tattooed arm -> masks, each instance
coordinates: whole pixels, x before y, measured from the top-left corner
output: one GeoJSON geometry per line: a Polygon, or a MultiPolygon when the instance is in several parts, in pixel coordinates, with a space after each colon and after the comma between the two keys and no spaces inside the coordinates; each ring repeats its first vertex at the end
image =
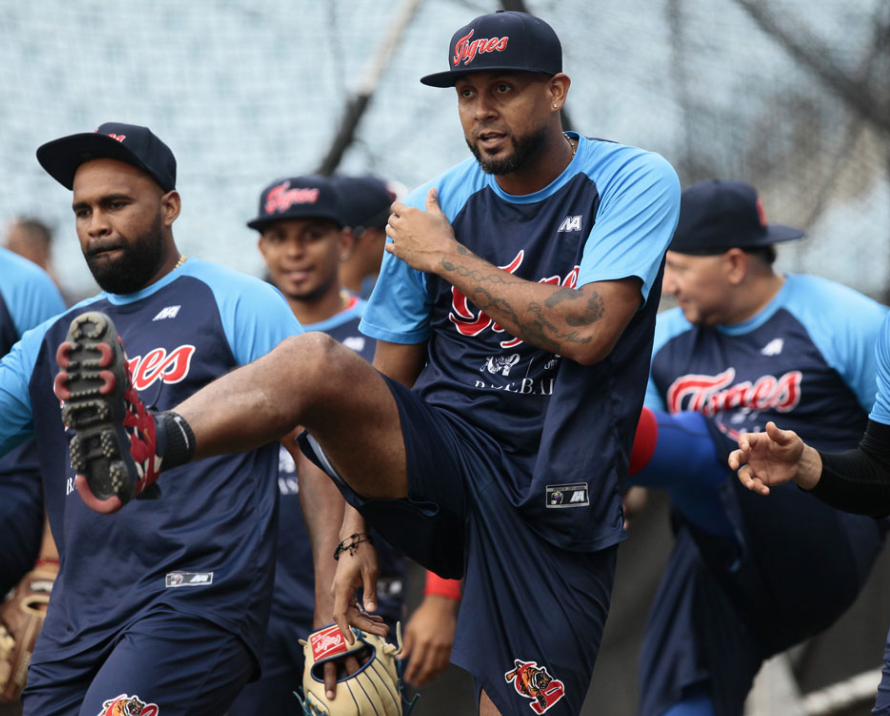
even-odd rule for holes
{"type": "Polygon", "coordinates": [[[439,275],[450,283],[510,334],[540,348],[588,365],[599,362],[609,354],[642,302],[641,281],[635,277],[610,281],[596,281],[575,289],[521,279],[485,261],[457,242],[449,222],[439,207],[436,189],[431,189],[427,196],[427,212],[396,202],[386,231],[393,240],[385,249],[418,270],[439,275]]]}

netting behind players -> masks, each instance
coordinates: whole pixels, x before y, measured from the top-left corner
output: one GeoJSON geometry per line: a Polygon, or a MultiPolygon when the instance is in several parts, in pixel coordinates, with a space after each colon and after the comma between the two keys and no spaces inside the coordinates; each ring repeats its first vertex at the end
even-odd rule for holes
{"type": "MultiPolygon", "coordinates": [[[[24,212],[50,218],[57,225],[62,278],[69,287],[87,287],[89,280],[75,244],[67,193],[44,175],[33,156],[42,141],[114,120],[147,124],[171,145],[178,158],[184,212],[175,232],[184,250],[258,272],[260,261],[247,228],[260,187],[277,176],[313,171],[327,152],[350,92],[393,17],[397,4],[368,0],[309,1],[259,5],[242,0],[184,3],[167,0],[128,3],[44,1],[37,3],[6,3],[0,17],[0,220],[24,212]]],[[[529,0],[529,8],[552,23],[564,42],[566,70],[573,80],[568,107],[576,130],[654,149],[675,163],[684,184],[715,176],[747,180],[759,187],[771,219],[804,227],[812,238],[783,250],[782,267],[830,275],[878,296],[890,282],[890,183],[888,176],[890,57],[887,46],[890,5],[884,0],[673,0],[596,3],[585,0],[529,0]],[[850,86],[862,102],[843,94],[850,86]]],[[[467,156],[451,91],[426,88],[416,81],[422,73],[443,69],[450,34],[474,15],[501,7],[495,0],[426,0],[400,42],[340,169],[344,171],[375,171],[413,186],[467,156]]]]}

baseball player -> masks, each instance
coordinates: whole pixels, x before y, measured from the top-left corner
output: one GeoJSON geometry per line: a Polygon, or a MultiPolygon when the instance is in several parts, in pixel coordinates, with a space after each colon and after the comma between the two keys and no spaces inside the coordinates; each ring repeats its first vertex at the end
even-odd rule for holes
{"type": "MultiPolygon", "coordinates": [[[[305,331],[317,330],[327,333],[371,362],[376,341],[361,334],[357,328],[367,303],[341,288],[337,272],[353,241],[345,225],[345,200],[331,180],[318,176],[278,179],[264,189],[259,200],[259,214],[247,225],[260,232],[259,245],[271,282],[282,292],[305,331]]],[[[320,538],[314,541],[318,589],[311,568],[313,556],[300,502],[306,503],[308,520],[342,520],[342,504],[338,514],[331,516],[318,493],[333,489],[335,502],[342,500],[330,480],[310,463],[301,465],[300,481],[313,480],[309,488],[300,495],[296,463],[288,450],[281,445],[279,470],[280,514],[274,597],[264,653],[262,678],[244,689],[229,711],[230,716],[291,712],[295,707],[294,692],[302,682],[303,650],[298,642],[314,630],[332,622],[331,583],[335,561],[330,558],[337,541],[323,549],[320,538]],[[315,475],[305,474],[316,470],[322,479],[319,484],[315,475]]],[[[379,536],[375,540],[381,563],[377,588],[379,611],[395,636],[396,622],[404,617],[405,558],[379,536]]],[[[455,602],[452,598],[450,608],[453,615],[455,602]]]]}
{"type": "MultiPolygon", "coordinates": [[[[140,499],[126,515],[105,518],[90,510],[79,496],[71,461],[79,465],[82,453],[68,454],[69,429],[91,424],[100,414],[75,401],[64,406],[67,428],[59,419],[59,401],[52,393],[59,362],[66,364],[74,389],[91,368],[83,353],[99,337],[113,331],[112,320],[128,345],[129,359],[114,342],[122,366],[127,361],[131,372],[103,373],[101,382],[157,408],[170,407],[213,379],[262,356],[283,339],[302,330],[280,294],[268,284],[220,267],[186,258],[178,252],[171,229],[182,204],[175,187],[176,163],[171,150],[146,127],[106,122],[95,133],[75,134],[40,146],[37,158],[50,175],[72,191],[77,235],[90,270],[103,292],[26,333],[0,365],[0,453],[32,435],[38,440],[45,501],[62,562],[45,624],[34,654],[23,699],[24,714],[94,716],[120,713],[221,714],[257,669],[271,599],[275,538],[277,445],[267,444],[248,453],[213,459],[172,471],[162,499],[140,499]]],[[[103,445],[82,443],[81,451],[104,450],[103,445]]],[[[129,415],[128,424],[145,424],[137,415],[129,415]]],[[[188,439],[180,430],[170,441],[188,439]]]]}
{"type": "MultiPolygon", "coordinates": [[[[0,458],[0,545],[0,596],[4,595],[30,570],[38,556],[43,530],[44,517],[37,449],[32,439],[0,458]]],[[[65,310],[63,299],[48,274],[29,261],[6,249],[0,249],[0,357],[5,356],[26,331],[65,310]]]]}
{"type": "MultiPolygon", "coordinates": [[[[663,257],[675,226],[680,194],[676,173],[659,155],[562,131],[560,113],[571,82],[562,71],[560,42],[548,24],[525,13],[501,12],[479,17],[455,33],[448,49],[449,70],[422,78],[426,85],[455,88],[461,124],[474,156],[394,204],[380,277],[361,324],[364,332],[378,340],[373,370],[350,350],[318,332],[291,339],[263,359],[214,382],[136,435],[138,457],[119,463],[129,477],[116,494],[89,495],[88,485],[100,486],[109,474],[97,459],[84,466],[84,495],[98,510],[119,510],[131,487],[146,488],[169,466],[225,451],[250,449],[303,424],[302,447],[333,477],[347,501],[335,586],[335,616],[350,643],[349,625],[383,632],[354,602],[354,587],[365,583],[364,607],[376,610],[365,518],[396,546],[442,577],[466,577],[452,661],[473,674],[481,714],[578,713],[586,693],[608,610],[618,542],[625,538],[619,481],[626,474],[632,439],[644,395],[653,330],[663,257]],[[192,431],[188,449],[169,443],[172,425],[192,431]]],[[[104,408],[141,410],[118,390],[98,399],[104,408]]],[[[119,442],[127,429],[114,419],[101,422],[109,441],[119,442]]],[[[104,347],[95,350],[99,364],[114,369],[120,361],[104,347]]]]}
{"type": "Polygon", "coordinates": [[[697,184],[683,191],[679,224],[666,259],[664,290],[676,297],[680,306],[658,316],[647,400],[635,441],[632,471],[634,484],[667,489],[680,516],[676,542],[651,613],[642,650],[640,716],[741,715],[745,698],[762,660],[819,632],[838,618],[857,596],[882,545],[884,530],[876,520],[840,514],[792,489],[780,489],[764,510],[725,471],[726,459],[741,431],[760,432],[769,420],[781,420],[826,450],[855,447],[874,399],[874,344],[887,309],[853,290],[819,277],[775,273],[775,244],[804,236],[795,228],[768,223],[754,188],[745,183],[717,180],[697,184]]]}
{"type": "Polygon", "coordinates": [[[378,277],[386,239],[385,229],[393,202],[404,197],[405,188],[392,182],[387,182],[373,175],[359,176],[335,176],[331,177],[341,196],[345,212],[344,219],[352,234],[352,245],[340,266],[340,279],[344,287],[366,301],[370,296],[378,277]]]}
{"type": "MultiPolygon", "coordinates": [[[[340,279],[344,286],[363,299],[369,298],[377,279],[383,255],[386,237],[385,230],[393,201],[404,197],[406,187],[396,182],[383,180],[373,175],[357,176],[336,175],[331,178],[338,190],[345,213],[345,221],[351,233],[351,246],[340,266],[340,279]]],[[[402,659],[410,659],[403,676],[407,683],[419,687],[428,684],[448,666],[456,622],[456,607],[461,597],[461,585],[459,580],[444,579],[428,570],[425,576],[424,599],[413,612],[405,627],[402,659]]]]}
{"type": "MultiPolygon", "coordinates": [[[[729,455],[729,466],[738,472],[739,481],[748,489],[768,496],[773,489],[792,480],[801,488],[828,505],[851,513],[883,517],[890,514],[890,458],[887,451],[890,441],[890,410],[888,406],[888,387],[890,383],[890,316],[883,324],[876,348],[878,379],[878,393],[865,433],[858,447],[843,454],[835,454],[816,449],[805,443],[794,430],[780,430],[773,421],[767,422],[765,431],[758,433],[742,433],[739,437],[738,448],[729,455]]],[[[890,715],[890,634],[888,634],[882,671],[883,675],[872,714],[880,716],[890,715]]]]}

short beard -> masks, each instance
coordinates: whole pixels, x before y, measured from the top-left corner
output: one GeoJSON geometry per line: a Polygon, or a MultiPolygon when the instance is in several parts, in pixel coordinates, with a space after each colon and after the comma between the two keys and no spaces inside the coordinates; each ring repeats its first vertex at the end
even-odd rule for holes
{"type": "Polygon", "coordinates": [[[159,214],[155,222],[147,231],[130,243],[124,242],[117,246],[122,252],[121,257],[112,262],[97,260],[96,252],[86,251],[84,254],[91,273],[101,289],[109,293],[125,295],[133,293],[145,287],[148,282],[158,271],[162,262],[164,248],[161,216],[159,214]]]}
{"type": "Polygon", "coordinates": [[[511,137],[512,152],[506,156],[484,157],[478,148],[467,139],[467,144],[477,161],[481,169],[486,173],[494,175],[505,175],[524,170],[530,165],[540,152],[545,144],[546,131],[543,127],[519,138],[511,137]]]}

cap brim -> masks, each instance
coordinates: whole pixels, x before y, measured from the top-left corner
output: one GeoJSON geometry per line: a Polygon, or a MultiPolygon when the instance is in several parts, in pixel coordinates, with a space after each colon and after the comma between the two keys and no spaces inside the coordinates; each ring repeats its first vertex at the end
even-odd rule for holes
{"type": "Polygon", "coordinates": [[[137,167],[153,175],[140,159],[119,141],[103,134],[90,132],[72,135],[48,142],[37,149],[37,158],[42,167],[55,179],[69,190],[73,188],[74,177],[79,166],[88,161],[105,158],[117,160],[137,167]]]}
{"type": "Polygon", "coordinates": [[[799,229],[789,226],[774,224],[769,224],[767,228],[765,244],[772,244],[801,238],[805,236],[805,232],[799,229]]]}
{"type": "Polygon", "coordinates": [[[321,219],[331,221],[336,224],[340,229],[346,226],[342,219],[326,213],[312,213],[303,215],[283,215],[275,217],[265,216],[257,217],[246,224],[249,228],[261,232],[270,225],[286,221],[306,219],[321,219]]]}
{"type": "Polygon", "coordinates": [[[443,88],[454,87],[458,79],[463,76],[485,72],[519,72],[535,74],[545,74],[552,77],[554,73],[548,70],[531,69],[527,67],[503,66],[497,66],[495,67],[479,67],[475,69],[459,70],[451,70],[427,75],[421,78],[420,82],[428,86],[443,88]]]}

